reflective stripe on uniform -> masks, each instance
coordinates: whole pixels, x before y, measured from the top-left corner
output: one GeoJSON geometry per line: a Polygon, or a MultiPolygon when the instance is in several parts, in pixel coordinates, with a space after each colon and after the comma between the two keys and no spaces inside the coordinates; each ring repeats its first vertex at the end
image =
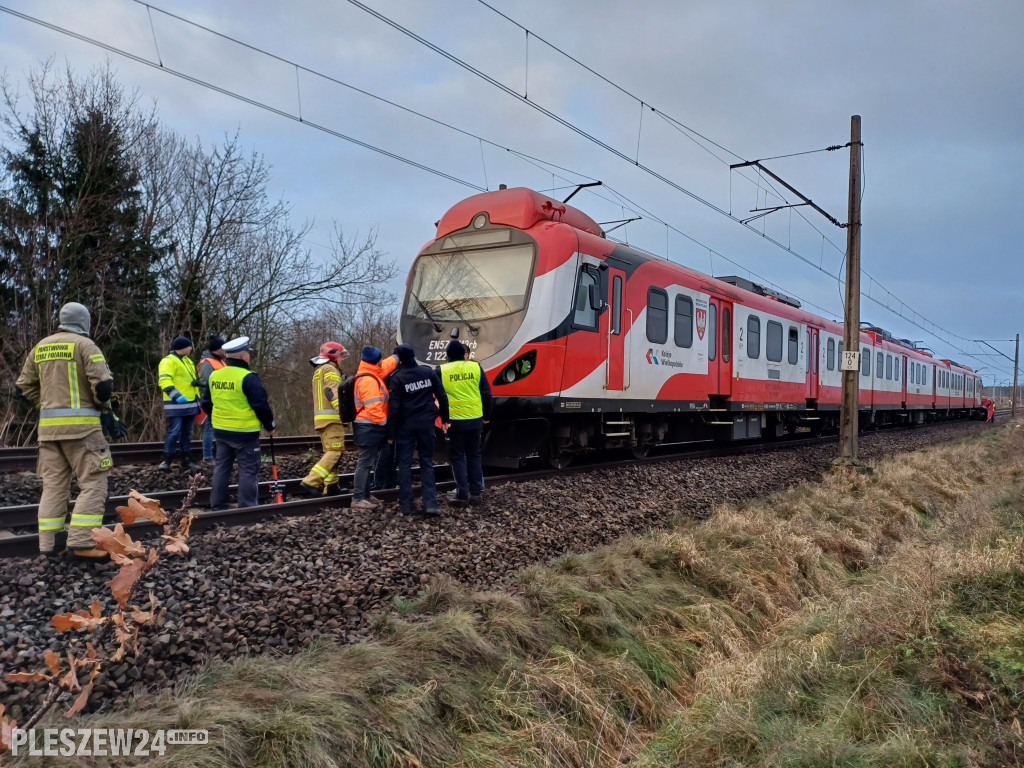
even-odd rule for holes
{"type": "Polygon", "coordinates": [[[105,359],[102,353],[99,353],[90,355],[89,360],[92,362],[105,362],[105,359]]]}
{"type": "Polygon", "coordinates": [[[103,518],[103,514],[80,514],[73,511],[70,525],[78,527],[96,527],[102,525],[103,518]]]}
{"type": "Polygon", "coordinates": [[[62,426],[100,423],[100,413],[97,409],[76,407],[72,408],[40,409],[40,426],[62,426]]]}
{"type": "Polygon", "coordinates": [[[63,515],[58,517],[38,518],[38,527],[39,531],[44,531],[59,530],[63,528],[65,523],[66,515],[63,515]]]}
{"type": "Polygon", "coordinates": [[[321,477],[326,479],[331,473],[328,469],[323,467],[318,463],[313,466],[312,471],[321,477]]]}
{"type": "Polygon", "coordinates": [[[77,375],[77,363],[71,360],[68,364],[68,374],[69,390],[72,408],[75,409],[79,408],[81,404],[80,399],[80,394],[77,375]]]}
{"type": "Polygon", "coordinates": [[[163,409],[165,413],[172,413],[176,412],[187,411],[190,413],[195,413],[197,405],[196,401],[188,401],[190,402],[180,404],[171,402],[163,402],[163,409]]]}

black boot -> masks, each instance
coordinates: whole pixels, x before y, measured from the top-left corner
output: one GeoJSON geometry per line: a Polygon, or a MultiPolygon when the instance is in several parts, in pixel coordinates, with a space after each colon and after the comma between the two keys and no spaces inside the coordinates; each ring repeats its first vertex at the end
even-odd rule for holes
{"type": "Polygon", "coordinates": [[[183,471],[192,472],[197,472],[202,470],[202,467],[194,462],[191,458],[190,454],[186,453],[181,455],[181,467],[183,471]]]}
{"type": "Polygon", "coordinates": [[[158,466],[157,468],[162,471],[171,471],[172,454],[164,453],[162,462],[158,466]]]}

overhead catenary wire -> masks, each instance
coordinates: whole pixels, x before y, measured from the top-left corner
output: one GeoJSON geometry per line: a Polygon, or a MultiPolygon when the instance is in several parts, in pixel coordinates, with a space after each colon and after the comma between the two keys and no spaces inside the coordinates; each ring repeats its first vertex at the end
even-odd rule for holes
{"type": "MultiPolygon", "coordinates": [[[[166,67],[158,55],[158,62],[156,63],[113,46],[39,19],[18,12],[8,8],[0,6],[0,10],[28,21],[39,24],[52,30],[67,35],[146,65],[166,71],[180,78],[243,102],[302,123],[333,136],[400,161],[428,172],[478,191],[485,191],[485,189],[468,181],[409,159],[397,154],[346,135],[329,127],[303,120],[301,113],[301,99],[300,103],[300,111],[298,116],[264,103],[180,71],[166,67]]],[[[146,7],[150,20],[155,42],[155,31],[152,27],[152,19],[151,10],[155,10],[160,13],[205,31],[209,33],[274,59],[294,66],[296,71],[296,87],[298,96],[298,74],[300,70],[304,71],[326,80],[350,89],[371,98],[466,136],[477,139],[481,145],[486,144],[494,147],[503,149],[527,161],[532,160],[557,168],[561,167],[543,160],[538,159],[486,139],[452,125],[415,111],[389,100],[318,71],[303,66],[258,47],[212,29],[206,26],[151,5],[143,0],[133,0],[138,4],[146,7]]],[[[708,206],[717,212],[724,214],[734,221],[739,221],[735,217],[701,197],[666,178],[652,169],[643,166],[611,147],[590,136],[587,132],[572,125],[553,114],[541,108],[541,111],[580,134],[590,138],[616,154],[680,191],[708,206]]],[[[796,251],[789,245],[784,244],[764,233],[747,226],[747,227],[778,247],[790,253],[824,274],[838,280],[838,275],[834,274],[823,268],[820,262],[816,265],[796,251]]],[[[468,68],[504,90],[503,86],[482,73],[467,65],[426,41],[398,25],[397,28],[432,48],[439,53],[468,68]]],[[[728,153],[740,157],[736,154],[700,134],[676,120],[659,112],[654,107],[648,107],[654,112],[679,128],[695,135],[728,153]]],[[[903,307],[908,306],[872,277],[874,284],[897,300],[903,307]]],[[[918,313],[914,313],[946,334],[967,341],[965,337],[956,335],[925,319],[918,313]]],[[[719,253],[722,258],[753,275],[751,271],[738,262],[724,255],[719,253]]],[[[934,331],[918,323],[911,320],[901,313],[895,312],[926,332],[936,335],[934,331]]],[[[349,1],[387,22],[391,23],[386,17],[382,17],[354,0],[349,1]]],[[[867,296],[872,301],[892,311],[891,307],[887,303],[883,303],[871,296],[867,296]]],[[[972,356],[967,351],[957,348],[947,340],[937,336],[962,354],[972,356]]],[[[568,169],[560,168],[568,173],[572,173],[585,178],[594,178],[568,169]]],[[[686,238],[699,242],[677,228],[671,227],[675,231],[686,238]]],[[[570,59],[592,72],[590,68],[569,55],[570,59]]],[[[595,72],[593,73],[610,84],[616,85],[607,79],[595,72]]],[[[532,32],[532,34],[547,45],[552,45],[532,32]]],[[[564,55],[569,56],[554,46],[550,46],[564,55]]],[[[758,279],[765,280],[770,284],[774,284],[759,275],[758,279]]],[[[534,103],[528,102],[535,108],[539,108],[534,103]]],[[[486,183],[486,168],[485,170],[485,187],[486,183]]],[[[512,91],[513,96],[518,96],[512,91]]],[[[641,102],[641,108],[645,106],[641,102]]],[[[815,151],[826,151],[824,150],[811,150],[815,151]]]]}
{"type": "Polygon", "coordinates": [[[483,187],[437,169],[314,122],[300,119],[298,115],[209,82],[96,39],[1,5],[0,11],[95,46],[145,65],[242,102],[303,124],[327,134],[453,182],[481,192],[486,191],[483,187]]]}
{"type": "MultiPolygon", "coordinates": [[[[636,160],[630,158],[624,153],[562,117],[518,94],[507,86],[438,45],[429,41],[392,19],[357,0],[347,0],[352,4],[440,55],[576,133],[706,206],[760,235],[769,242],[803,261],[810,266],[838,280],[838,276],[821,268],[801,254],[764,232],[760,232],[715,204],[636,160]]],[[[612,87],[643,104],[644,100],[546,40],[483,0],[477,0],[479,3],[547,45],[612,87]]],[[[682,123],[677,123],[682,127],[735,157],[741,157],[723,146],[698,133],[682,123]]],[[[967,338],[951,332],[929,320],[929,324],[940,329],[949,336],[968,342],[967,338]]],[[[905,302],[879,283],[875,281],[887,294],[904,306],[908,306],[905,302]]],[[[969,352],[936,335],[940,339],[964,355],[971,356],[969,352]]],[[[828,151],[842,147],[842,145],[833,145],[816,151],[828,151]]],[[[933,333],[930,329],[917,323],[912,323],[926,332],[933,333]]],[[[883,307],[890,307],[869,295],[871,300],[883,307]]],[[[861,193],[867,184],[862,181],[861,193]]],[[[833,243],[838,252],[845,252],[833,243]]],[[[806,221],[801,212],[796,212],[806,221]]],[[[905,315],[895,313],[906,319],[905,315]]]]}

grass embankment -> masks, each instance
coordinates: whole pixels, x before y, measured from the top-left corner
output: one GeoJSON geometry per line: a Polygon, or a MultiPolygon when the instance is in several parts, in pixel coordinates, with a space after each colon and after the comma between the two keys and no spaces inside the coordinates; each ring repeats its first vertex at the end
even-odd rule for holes
{"type": "Polygon", "coordinates": [[[210,747],[168,749],[167,764],[202,766],[604,766],[624,762],[644,766],[1005,766],[1024,762],[1019,712],[1024,694],[1024,430],[1011,426],[951,447],[925,450],[881,463],[870,476],[838,470],[821,484],[799,488],[741,508],[719,508],[714,517],[526,570],[514,594],[471,594],[441,582],[379,621],[380,640],[349,647],[322,646],[288,659],[247,658],[208,669],[185,689],[144,709],[95,717],[95,726],[211,728],[210,747]]]}

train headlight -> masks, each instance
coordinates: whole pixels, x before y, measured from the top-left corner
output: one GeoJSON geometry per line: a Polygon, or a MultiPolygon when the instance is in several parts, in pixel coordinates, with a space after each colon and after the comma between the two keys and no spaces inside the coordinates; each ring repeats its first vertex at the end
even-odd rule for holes
{"type": "Polygon", "coordinates": [[[520,356],[505,366],[495,379],[494,383],[497,385],[508,384],[526,377],[536,368],[536,351],[531,351],[520,356]]]}

